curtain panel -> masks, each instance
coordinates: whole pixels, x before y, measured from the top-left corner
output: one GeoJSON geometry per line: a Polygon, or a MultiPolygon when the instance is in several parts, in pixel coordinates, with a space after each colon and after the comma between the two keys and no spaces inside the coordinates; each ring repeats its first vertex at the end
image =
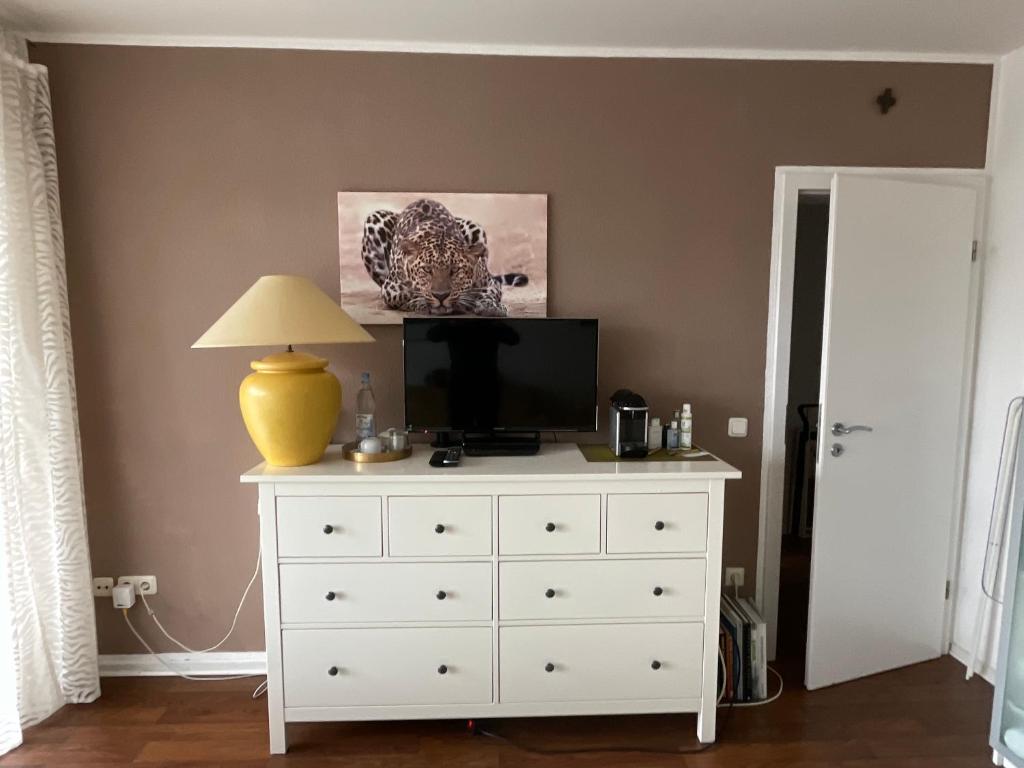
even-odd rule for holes
{"type": "Polygon", "coordinates": [[[46,718],[66,703],[93,701],[99,694],[96,635],[86,524],[64,252],[49,86],[45,67],[28,63],[24,41],[0,32],[0,754],[22,743],[22,728],[46,718]]]}

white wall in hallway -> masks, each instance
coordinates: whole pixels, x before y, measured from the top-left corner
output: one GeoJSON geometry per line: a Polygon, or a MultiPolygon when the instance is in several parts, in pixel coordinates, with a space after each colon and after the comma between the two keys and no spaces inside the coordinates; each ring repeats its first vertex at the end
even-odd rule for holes
{"type": "MultiPolygon", "coordinates": [[[[995,104],[993,140],[987,165],[992,177],[987,238],[984,249],[983,278],[972,432],[969,449],[965,515],[957,593],[956,619],[953,633],[954,655],[963,659],[973,643],[978,605],[982,597],[980,582],[1006,406],[1010,398],[1024,393],[1024,47],[1002,58],[995,104]]],[[[997,607],[995,619],[982,645],[981,662],[987,669],[995,663],[999,616],[997,607]]]]}

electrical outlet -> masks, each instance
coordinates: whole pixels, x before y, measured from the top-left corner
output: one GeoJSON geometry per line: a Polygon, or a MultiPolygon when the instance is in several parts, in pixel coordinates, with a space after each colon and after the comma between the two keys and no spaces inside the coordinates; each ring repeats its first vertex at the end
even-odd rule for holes
{"type": "Polygon", "coordinates": [[[742,587],[744,584],[745,569],[742,567],[725,567],[725,586],[729,588],[738,587],[742,587]]]}
{"type": "Polygon", "coordinates": [[[95,577],[92,581],[92,588],[94,597],[111,597],[112,592],[114,585],[114,579],[111,577],[95,577]]]}
{"type": "Polygon", "coordinates": [[[143,594],[148,596],[157,594],[157,581],[155,576],[151,575],[135,575],[133,576],[119,576],[117,582],[119,585],[124,584],[132,584],[135,589],[135,594],[139,595],[143,594]]]}

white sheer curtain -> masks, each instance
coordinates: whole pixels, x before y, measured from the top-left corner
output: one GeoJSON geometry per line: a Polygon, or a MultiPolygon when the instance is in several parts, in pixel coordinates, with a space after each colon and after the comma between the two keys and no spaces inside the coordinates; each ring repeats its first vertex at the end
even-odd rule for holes
{"type": "Polygon", "coordinates": [[[86,528],[63,243],[49,89],[46,68],[28,63],[24,41],[0,32],[0,754],[22,743],[22,727],[41,721],[66,703],[93,701],[99,694],[95,624],[86,528]]]}

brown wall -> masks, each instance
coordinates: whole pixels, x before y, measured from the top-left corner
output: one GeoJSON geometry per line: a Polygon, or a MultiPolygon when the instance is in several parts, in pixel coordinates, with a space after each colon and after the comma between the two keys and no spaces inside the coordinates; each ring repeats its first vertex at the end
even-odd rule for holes
{"type": "MultiPolygon", "coordinates": [[[[550,314],[599,317],[602,324],[601,396],[625,385],[644,393],[662,415],[685,400],[694,403],[696,439],[742,469],[745,478],[727,488],[726,563],[744,565],[753,582],[774,167],[783,164],[983,166],[991,70],[988,66],[707,60],[603,60],[39,45],[32,57],[51,68],[94,573],[155,573],[160,617],[188,643],[207,644],[223,631],[256,555],[255,492],[237,485],[238,473],[259,460],[240,423],[235,397],[252,350],[190,351],[189,344],[261,273],[294,272],[310,275],[325,291],[337,291],[336,192],[342,190],[530,191],[550,194],[550,314]],[[744,441],[726,438],[726,418],[747,415],[752,431],[744,441]],[[888,117],[880,117],[872,99],[890,85],[901,100],[888,117]]],[[[343,426],[350,425],[358,371],[374,371],[382,425],[401,421],[399,328],[378,326],[373,347],[325,349],[346,388],[343,426]]],[[[112,610],[100,609],[100,642],[103,653],[139,651],[112,610]]],[[[247,609],[229,650],[263,648],[257,598],[247,609]]]]}

